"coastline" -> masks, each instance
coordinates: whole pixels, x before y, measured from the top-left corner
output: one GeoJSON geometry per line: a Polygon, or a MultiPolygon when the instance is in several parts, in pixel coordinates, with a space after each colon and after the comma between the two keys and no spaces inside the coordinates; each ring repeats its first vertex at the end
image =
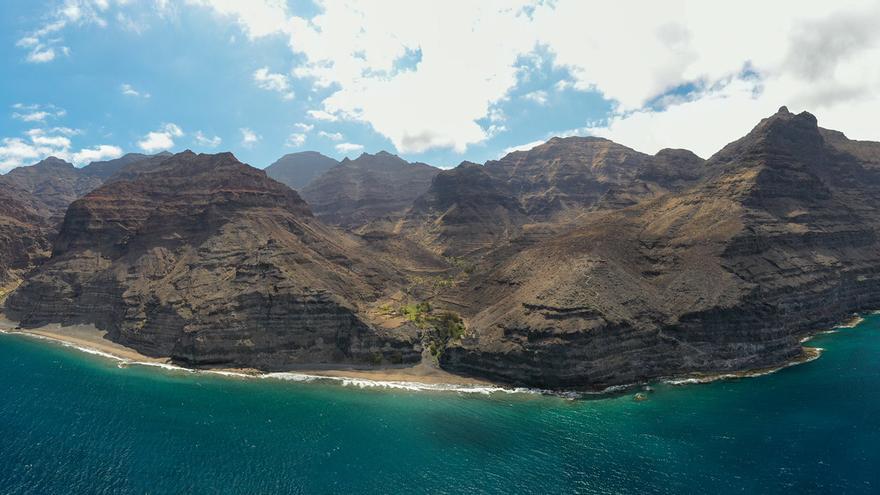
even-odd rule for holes
{"type": "MultiPolygon", "coordinates": [[[[456,375],[431,366],[424,362],[404,368],[366,369],[311,369],[305,368],[279,372],[265,372],[253,369],[227,368],[189,368],[173,364],[169,358],[158,358],[146,356],[132,349],[106,339],[106,333],[92,325],[69,325],[51,324],[31,329],[23,329],[0,313],[0,333],[25,336],[48,341],[86,353],[117,361],[120,368],[132,365],[152,366],[189,373],[204,373],[230,377],[253,379],[276,379],[299,382],[327,381],[362,388],[387,388],[417,391],[444,391],[488,394],[493,392],[547,394],[570,398],[616,394],[648,385],[650,383],[636,383],[614,386],[598,391],[559,391],[507,386],[473,378],[456,375]]],[[[786,368],[813,361],[821,357],[823,348],[802,345],[803,352],[796,358],[777,366],[732,372],[698,373],[683,376],[659,378],[653,382],[675,385],[699,384],[731,379],[756,377],[771,374],[786,368]]],[[[804,344],[816,337],[859,325],[865,319],[860,315],[855,315],[828,330],[816,332],[800,340],[804,344]]]]}
{"type": "Polygon", "coordinates": [[[455,375],[422,363],[412,367],[377,369],[317,369],[307,368],[278,372],[264,372],[252,369],[228,368],[188,368],[174,364],[169,358],[158,358],[146,356],[132,349],[106,339],[106,333],[92,325],[69,325],[51,324],[31,329],[24,329],[0,314],[0,333],[25,336],[53,342],[83,352],[118,361],[120,367],[132,365],[153,366],[193,373],[203,373],[242,378],[274,378],[284,380],[306,382],[320,380],[328,380],[354,386],[396,388],[417,390],[447,390],[484,392],[508,390],[521,392],[525,389],[505,387],[483,380],[455,375]]]}

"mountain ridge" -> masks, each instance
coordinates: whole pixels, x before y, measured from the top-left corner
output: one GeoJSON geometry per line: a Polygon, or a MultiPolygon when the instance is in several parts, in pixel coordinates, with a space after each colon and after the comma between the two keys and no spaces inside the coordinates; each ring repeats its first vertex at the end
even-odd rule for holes
{"type": "Polygon", "coordinates": [[[855,312],[880,307],[880,143],[849,141],[843,134],[819,127],[814,115],[781,109],[705,160],[686,150],[665,149],[651,156],[601,138],[560,138],[480,165],[468,162],[446,171],[416,166],[386,152],[341,161],[299,194],[227,154],[201,155],[186,152],[123,175],[71,204],[49,261],[32,272],[6,302],[8,313],[30,326],[51,322],[91,322],[108,329],[112,339],[153,355],[166,355],[192,366],[244,366],[273,370],[310,364],[380,366],[433,362],[449,372],[513,384],[550,388],[598,389],[670,376],[737,372],[770,367],[803,357],[800,339],[855,312]],[[402,182],[379,181],[399,171],[423,170],[406,197],[387,197],[402,182]],[[318,190],[322,194],[315,204],[306,203],[318,190]]]}

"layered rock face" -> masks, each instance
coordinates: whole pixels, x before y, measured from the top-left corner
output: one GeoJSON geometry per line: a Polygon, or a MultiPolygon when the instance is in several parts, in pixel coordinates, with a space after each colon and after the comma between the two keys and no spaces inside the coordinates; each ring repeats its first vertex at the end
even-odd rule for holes
{"type": "Polygon", "coordinates": [[[422,239],[444,254],[457,256],[482,253],[498,248],[515,239],[528,244],[564,230],[581,215],[596,209],[615,209],[683,187],[694,182],[703,172],[704,161],[692,153],[682,150],[665,150],[652,157],[601,138],[570,137],[553,139],[528,151],[512,152],[500,160],[488,162],[482,166],[466,163],[438,175],[427,192],[415,201],[399,230],[422,239]]]}
{"type": "Polygon", "coordinates": [[[309,204],[317,217],[324,222],[354,230],[376,220],[394,220],[402,216],[416,198],[428,190],[434,176],[440,171],[436,168],[422,163],[409,163],[394,155],[382,151],[374,155],[364,153],[355,160],[345,159],[312,182],[300,192],[309,204]]]}
{"type": "Polygon", "coordinates": [[[685,373],[735,371],[777,365],[801,354],[800,338],[815,329],[830,325],[855,311],[877,307],[880,302],[880,212],[877,205],[880,172],[851,147],[870,155],[870,146],[827,140],[812,114],[793,115],[784,109],[759,124],[748,136],[725,147],[707,162],[705,177],[684,190],[664,194],[622,209],[594,212],[584,218],[578,229],[494,262],[461,290],[460,300],[473,300],[468,320],[469,335],[442,355],[442,366],[453,371],[538,386],[599,388],[685,373]]]}
{"type": "MultiPolygon", "coordinates": [[[[597,138],[565,138],[482,165],[464,163],[452,171],[425,170],[383,153],[342,162],[307,187],[323,217],[360,233],[352,236],[320,223],[297,193],[227,155],[180,154],[121,168],[101,187],[70,205],[49,260],[6,300],[7,313],[26,324],[89,322],[108,330],[110,338],[144,352],[196,366],[238,366],[274,370],[317,365],[385,365],[419,362],[424,339],[444,370],[536,387],[597,389],[674,375],[743,371],[782,364],[801,355],[800,338],[858,311],[880,307],[880,143],[852,141],[840,133],[819,128],[815,117],[781,110],[706,161],[685,150],[664,150],[652,156],[597,138]],[[386,310],[392,304],[437,309],[449,324],[430,335],[386,310]],[[424,190],[407,200],[400,190],[413,173],[424,190]]],[[[10,202],[0,215],[27,219],[34,209],[10,202]]],[[[16,224],[0,224],[0,242],[10,242],[16,224]]],[[[441,321],[438,313],[422,316],[422,322],[441,321]]]]}
{"type": "Polygon", "coordinates": [[[46,229],[41,227],[43,220],[31,206],[20,201],[17,197],[23,194],[27,194],[22,191],[12,191],[8,188],[0,188],[0,290],[17,279],[17,273],[21,272],[48,255],[50,249],[46,229]]]}
{"type": "Polygon", "coordinates": [[[336,160],[314,151],[307,151],[284,155],[265,169],[268,176],[296,190],[300,191],[317,178],[340,163],[336,160]]]}
{"type": "Polygon", "coordinates": [[[16,191],[18,200],[27,204],[39,215],[45,218],[60,221],[68,205],[75,200],[103,183],[101,179],[84,173],[72,164],[54,157],[49,157],[32,166],[20,167],[14,169],[4,175],[0,176],[0,186],[9,191],[16,191]]]}
{"type": "Polygon", "coordinates": [[[140,167],[154,160],[160,161],[172,155],[168,152],[162,152],[154,155],[149,155],[137,153],[128,153],[119,158],[111,160],[92,162],[81,169],[81,173],[85,176],[98,179],[102,182],[107,181],[126,170],[140,167]]]}
{"type": "Polygon", "coordinates": [[[80,169],[63,160],[51,157],[31,166],[19,167],[0,177],[0,284],[11,282],[28,269],[48,257],[52,240],[56,233],[69,204],[126,169],[134,169],[154,158],[148,155],[128,154],[118,159],[101,162],[94,162],[80,169]]]}
{"type": "Polygon", "coordinates": [[[408,326],[390,330],[373,326],[361,310],[361,305],[380,296],[385,287],[397,284],[398,273],[370,258],[361,243],[320,224],[296,192],[235,159],[231,154],[197,155],[185,151],[126,178],[118,178],[70,205],[50,258],[6,302],[7,313],[27,327],[49,323],[93,323],[109,332],[108,338],[152,356],[169,356],[175,361],[195,366],[226,366],[281,370],[305,365],[405,363],[418,360],[421,352],[415,328],[408,326]]]}

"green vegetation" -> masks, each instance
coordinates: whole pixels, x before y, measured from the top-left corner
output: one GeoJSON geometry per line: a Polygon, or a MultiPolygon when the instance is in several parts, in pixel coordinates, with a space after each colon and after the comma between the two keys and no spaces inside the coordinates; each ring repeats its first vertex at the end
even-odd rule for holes
{"type": "MultiPolygon", "coordinates": [[[[397,311],[390,311],[386,314],[395,314],[408,320],[424,331],[423,335],[431,354],[435,357],[439,357],[446,348],[449,343],[461,339],[465,332],[466,328],[462,319],[459,315],[448,311],[436,311],[428,300],[416,303],[412,303],[401,306],[397,311]]],[[[379,309],[384,312],[386,308],[384,304],[379,309]]]]}
{"type": "Polygon", "coordinates": [[[439,357],[446,348],[449,343],[460,339],[464,334],[466,329],[463,320],[459,315],[449,312],[442,312],[432,317],[432,321],[434,332],[429,338],[429,348],[433,356],[439,357]]]}
{"type": "Polygon", "coordinates": [[[429,302],[425,301],[419,303],[402,306],[399,310],[399,314],[415,324],[420,328],[426,328],[429,324],[429,318],[431,314],[432,308],[429,302]]]}
{"type": "Polygon", "coordinates": [[[451,265],[469,275],[475,271],[476,265],[472,262],[460,257],[446,257],[447,262],[451,265]]]}

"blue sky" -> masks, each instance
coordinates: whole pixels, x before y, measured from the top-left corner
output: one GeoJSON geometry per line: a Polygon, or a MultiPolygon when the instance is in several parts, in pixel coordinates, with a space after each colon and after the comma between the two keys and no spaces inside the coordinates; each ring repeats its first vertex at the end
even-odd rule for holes
{"type": "Polygon", "coordinates": [[[705,156],[742,133],[782,104],[816,113],[821,122],[864,139],[874,139],[880,79],[876,29],[880,10],[875,0],[805,8],[799,3],[762,8],[763,18],[757,20],[741,2],[735,10],[707,9],[698,2],[640,3],[638,8],[576,2],[285,2],[281,0],[10,0],[0,5],[0,51],[5,75],[0,82],[0,172],[54,153],[79,164],[129,151],[231,150],[243,161],[262,168],[289,151],[316,150],[337,158],[382,150],[440,166],[498,158],[511,148],[533,145],[555,135],[599,134],[652,154],[663,147],[688,147],[705,156]],[[740,17],[751,24],[749,40],[741,40],[740,17]],[[843,36],[853,38],[846,43],[828,43],[843,36]],[[799,18],[788,13],[798,4],[799,18]]]}

